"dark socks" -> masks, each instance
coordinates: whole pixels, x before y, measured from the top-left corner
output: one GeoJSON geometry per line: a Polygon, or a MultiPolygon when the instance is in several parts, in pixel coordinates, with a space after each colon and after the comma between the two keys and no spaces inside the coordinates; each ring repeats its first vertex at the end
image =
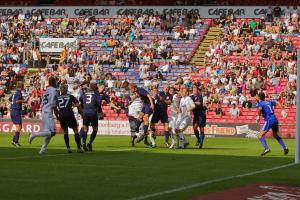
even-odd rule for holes
{"type": "Polygon", "coordinates": [[[97,131],[93,131],[90,137],[89,145],[90,144],[92,144],[97,135],[97,131]]]}
{"type": "Polygon", "coordinates": [[[67,148],[69,149],[70,148],[69,141],[69,135],[68,134],[64,134],[64,140],[67,148]]]}
{"type": "Polygon", "coordinates": [[[79,132],[80,138],[83,138],[84,132],[84,128],[82,127],[79,132]]]}
{"type": "Polygon", "coordinates": [[[265,149],[269,149],[269,148],[266,141],[265,137],[262,137],[259,139],[262,144],[264,148],[265,149]]]}
{"type": "Polygon", "coordinates": [[[13,142],[18,143],[19,143],[19,138],[20,132],[15,132],[15,134],[13,138],[13,142]]]}
{"type": "Polygon", "coordinates": [[[197,139],[197,140],[200,144],[200,140],[199,131],[194,129],[194,134],[197,139]]]}
{"type": "Polygon", "coordinates": [[[74,136],[77,147],[77,149],[80,149],[81,147],[81,142],[79,133],[75,133],[74,136]]]}
{"type": "Polygon", "coordinates": [[[283,148],[281,149],[286,149],[287,148],[285,144],[280,136],[276,136],[275,138],[281,146],[283,148]]]}
{"type": "Polygon", "coordinates": [[[148,130],[149,126],[148,125],[144,125],[143,127],[144,133],[144,135],[148,135],[148,130]]]}
{"type": "Polygon", "coordinates": [[[203,145],[205,136],[203,131],[202,133],[201,131],[200,136],[200,142],[199,140],[200,145],[203,145]]]}
{"type": "Polygon", "coordinates": [[[170,135],[169,131],[164,131],[165,141],[166,144],[167,142],[168,144],[170,135]]]}
{"type": "Polygon", "coordinates": [[[84,131],[81,137],[82,137],[82,141],[85,145],[87,138],[87,132],[84,131]]]}

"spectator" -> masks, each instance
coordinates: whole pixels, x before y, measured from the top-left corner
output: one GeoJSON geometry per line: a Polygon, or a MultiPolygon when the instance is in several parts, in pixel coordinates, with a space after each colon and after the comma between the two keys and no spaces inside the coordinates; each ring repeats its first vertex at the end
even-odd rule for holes
{"type": "Polygon", "coordinates": [[[230,109],[230,116],[234,117],[232,118],[238,118],[236,117],[240,116],[240,111],[238,107],[237,107],[235,103],[233,103],[231,108],[230,109]]]}
{"type": "Polygon", "coordinates": [[[221,107],[221,104],[220,103],[216,105],[218,106],[215,108],[215,113],[217,116],[221,116],[221,118],[224,114],[224,113],[221,107]]]}

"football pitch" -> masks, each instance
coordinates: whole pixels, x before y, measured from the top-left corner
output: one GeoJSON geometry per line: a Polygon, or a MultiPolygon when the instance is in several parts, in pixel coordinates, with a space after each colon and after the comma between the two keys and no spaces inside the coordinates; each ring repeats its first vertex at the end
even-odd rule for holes
{"type": "Polygon", "coordinates": [[[204,148],[200,150],[194,146],[195,138],[188,137],[190,144],[189,149],[180,150],[168,149],[163,146],[163,137],[158,137],[158,148],[150,149],[140,143],[134,148],[130,148],[129,136],[98,136],[93,144],[94,152],[79,154],[75,152],[75,143],[72,135],[70,135],[70,143],[75,153],[67,154],[64,144],[63,135],[56,135],[49,144],[48,153],[42,156],[37,155],[43,138],[37,138],[32,145],[28,145],[28,134],[22,134],[20,140],[22,148],[16,148],[10,145],[12,135],[0,134],[0,199],[7,200],[13,199],[34,200],[61,199],[65,200],[94,199],[162,199],[189,199],[193,197],[253,183],[274,183],[300,185],[300,165],[288,165],[294,162],[294,140],[284,140],[291,151],[288,156],[284,156],[277,141],[273,139],[267,139],[272,152],[265,157],[259,156],[262,151],[262,147],[257,139],[233,138],[206,138],[204,148]]]}

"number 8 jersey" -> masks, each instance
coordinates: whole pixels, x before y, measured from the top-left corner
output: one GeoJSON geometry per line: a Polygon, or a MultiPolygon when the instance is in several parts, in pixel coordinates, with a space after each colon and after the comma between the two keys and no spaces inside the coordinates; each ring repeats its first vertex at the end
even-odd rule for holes
{"type": "Polygon", "coordinates": [[[53,114],[53,108],[56,107],[56,104],[58,93],[57,89],[51,86],[50,85],[44,93],[42,99],[42,112],[45,113],[49,113],[53,114]]]}

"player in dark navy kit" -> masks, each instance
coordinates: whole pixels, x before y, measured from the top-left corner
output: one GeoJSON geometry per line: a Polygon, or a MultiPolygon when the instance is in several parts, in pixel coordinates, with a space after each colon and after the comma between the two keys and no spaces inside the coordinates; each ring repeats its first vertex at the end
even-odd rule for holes
{"type": "Polygon", "coordinates": [[[150,125],[151,130],[152,134],[151,138],[150,138],[152,142],[152,147],[155,147],[155,142],[153,142],[155,135],[156,131],[155,126],[159,121],[164,125],[165,144],[168,148],[169,146],[169,135],[170,137],[169,130],[168,115],[167,110],[168,112],[168,107],[172,102],[172,97],[169,93],[169,86],[165,84],[163,91],[158,91],[157,87],[152,88],[154,102],[155,106],[150,125]]]}
{"type": "MultiPolygon", "coordinates": [[[[266,133],[271,129],[274,137],[278,142],[281,146],[286,156],[289,152],[289,151],[282,139],[279,135],[279,127],[278,120],[275,115],[274,108],[276,105],[276,103],[272,101],[265,100],[265,94],[262,92],[260,92],[257,97],[256,97],[259,102],[258,105],[258,112],[257,121],[258,123],[260,119],[260,115],[262,114],[265,120],[265,122],[258,136],[260,141],[262,144],[264,148],[264,152],[260,155],[263,156],[271,152],[271,151],[267,144],[265,137],[266,133]]],[[[278,102],[277,105],[282,108],[282,106],[278,102]]]]}
{"type": "Polygon", "coordinates": [[[9,100],[11,103],[11,108],[10,106],[11,111],[10,115],[13,123],[16,127],[16,129],[15,134],[11,143],[13,145],[17,147],[18,147],[22,146],[19,143],[19,137],[22,127],[22,113],[21,115],[22,109],[22,103],[23,103],[27,102],[23,100],[22,91],[24,88],[24,84],[20,82],[18,82],[17,85],[17,89],[15,93],[9,98],[9,100]]]}
{"type": "Polygon", "coordinates": [[[193,127],[194,133],[197,139],[196,147],[197,146],[199,145],[199,149],[201,149],[203,146],[205,136],[204,133],[204,129],[206,125],[206,108],[203,104],[203,98],[199,91],[199,87],[195,86],[193,88],[193,94],[189,97],[191,97],[195,104],[195,108],[193,110],[193,127]],[[199,128],[200,130],[200,135],[199,132],[199,128]]]}
{"type": "Polygon", "coordinates": [[[68,153],[72,153],[71,149],[70,148],[69,141],[68,128],[72,128],[74,132],[74,136],[77,147],[77,151],[78,153],[82,153],[80,136],[79,137],[78,128],[78,124],[76,119],[75,118],[73,110],[73,106],[76,106],[79,112],[82,116],[82,111],[78,100],[72,95],[67,93],[68,91],[68,84],[64,84],[60,86],[60,94],[57,99],[57,106],[60,113],[59,115],[60,117],[59,119],[62,130],[63,128],[64,134],[64,139],[68,152],[68,153]]]}
{"type": "Polygon", "coordinates": [[[137,87],[135,84],[131,83],[129,85],[129,83],[125,81],[123,84],[123,87],[128,91],[129,89],[131,93],[136,93],[141,99],[143,103],[142,111],[140,112],[139,121],[137,125],[137,129],[139,129],[141,123],[144,123],[142,136],[138,138],[137,143],[141,142],[144,138],[144,142],[148,147],[149,145],[149,143],[147,139],[148,138],[149,118],[152,113],[154,109],[154,105],[153,100],[150,94],[145,89],[137,87]]]}
{"type": "Polygon", "coordinates": [[[101,110],[101,100],[100,95],[98,91],[97,82],[95,81],[91,81],[90,86],[90,87],[83,92],[80,97],[79,100],[82,106],[83,110],[83,127],[84,131],[82,136],[83,148],[86,151],[92,151],[92,144],[97,135],[98,129],[98,111],[101,110]],[[87,136],[87,134],[89,126],[93,126],[92,127],[93,130],[88,144],[86,144],[87,136]]]}

